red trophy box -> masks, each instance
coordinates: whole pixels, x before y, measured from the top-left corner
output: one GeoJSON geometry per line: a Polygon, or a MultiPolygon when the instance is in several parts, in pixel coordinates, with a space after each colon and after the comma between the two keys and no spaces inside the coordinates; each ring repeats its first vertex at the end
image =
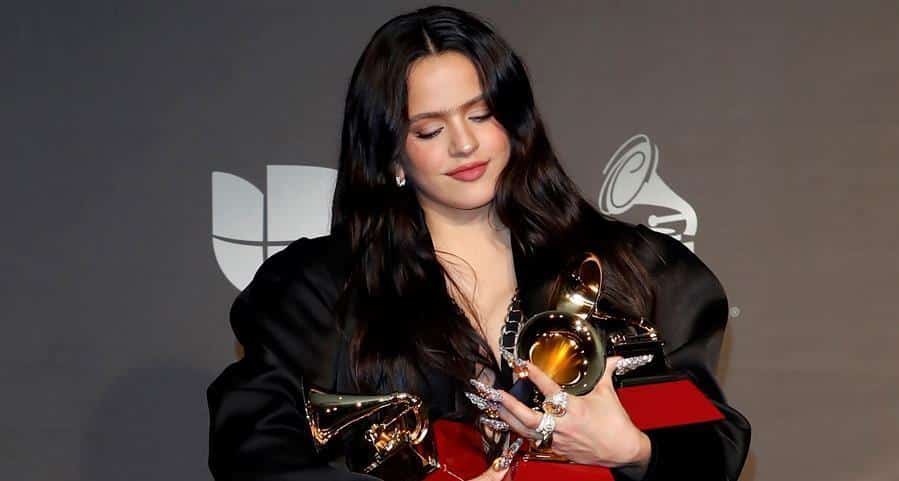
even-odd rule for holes
{"type": "MultiPolygon", "coordinates": [[[[688,378],[671,381],[622,387],[617,389],[617,394],[624,408],[637,428],[643,431],[720,420],[724,417],[714,404],[688,378]]],[[[473,478],[485,471],[489,465],[483,456],[480,432],[470,425],[454,421],[438,420],[433,423],[432,430],[439,460],[449,471],[465,480],[473,478]]],[[[517,459],[506,478],[510,481],[540,481],[558,479],[569,481],[613,481],[612,472],[606,467],[559,462],[517,459]]],[[[444,471],[436,471],[427,477],[427,481],[459,481],[456,477],[444,471]]]]}

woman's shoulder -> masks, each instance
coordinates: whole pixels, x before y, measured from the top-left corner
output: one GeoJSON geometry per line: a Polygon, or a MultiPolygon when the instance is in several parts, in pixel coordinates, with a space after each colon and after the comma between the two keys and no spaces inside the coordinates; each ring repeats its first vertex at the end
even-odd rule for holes
{"type": "Polygon", "coordinates": [[[695,273],[714,276],[709,267],[705,262],[681,241],[667,234],[658,232],[641,223],[639,224],[627,224],[632,246],[635,254],[640,259],[643,266],[650,274],[669,273],[676,271],[691,271],[695,273]]]}
{"type": "Polygon", "coordinates": [[[723,284],[704,261],[680,241],[667,234],[657,232],[641,223],[631,229],[637,240],[635,251],[650,276],[655,299],[656,322],[662,327],[669,343],[676,346],[700,332],[714,331],[723,328],[727,323],[728,300],[723,284]]]}
{"type": "Polygon", "coordinates": [[[246,346],[260,341],[273,341],[278,334],[302,335],[303,329],[333,329],[333,311],[348,272],[350,252],[349,238],[341,231],[335,231],[330,234],[312,238],[306,237],[298,238],[266,259],[257,270],[252,280],[236,297],[230,311],[231,325],[239,341],[246,346]]]}
{"type": "Polygon", "coordinates": [[[723,286],[718,277],[704,261],[681,241],[668,234],[658,232],[641,223],[634,224],[618,220],[612,220],[617,229],[616,238],[628,245],[631,252],[648,275],[657,300],[667,301],[671,298],[689,297],[722,300],[726,303],[726,294],[723,286]]]}
{"type": "Polygon", "coordinates": [[[245,290],[271,289],[279,286],[283,287],[296,282],[309,282],[322,289],[338,286],[345,277],[351,250],[348,236],[339,230],[326,235],[315,237],[302,237],[290,242],[287,246],[268,257],[257,270],[252,280],[245,290]]]}

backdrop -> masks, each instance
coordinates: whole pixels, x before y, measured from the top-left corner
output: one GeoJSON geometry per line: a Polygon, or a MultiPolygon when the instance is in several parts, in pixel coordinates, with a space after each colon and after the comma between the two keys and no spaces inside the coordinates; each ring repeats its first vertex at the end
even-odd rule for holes
{"type": "MultiPolygon", "coordinates": [[[[6,2],[0,9],[2,74],[2,199],[3,346],[0,350],[0,478],[27,480],[208,480],[206,386],[236,356],[227,316],[231,301],[262,259],[296,237],[325,230],[345,91],[354,64],[373,31],[390,17],[423,4],[416,2],[6,2]]],[[[899,363],[897,313],[899,155],[899,3],[892,1],[791,1],[723,2],[711,1],[457,2],[492,21],[529,66],[538,105],[559,155],[588,198],[613,215],[652,226],[689,244],[723,281],[732,306],[719,374],[730,402],[752,420],[754,441],[742,480],[899,480],[895,443],[899,430],[899,363]]]]}

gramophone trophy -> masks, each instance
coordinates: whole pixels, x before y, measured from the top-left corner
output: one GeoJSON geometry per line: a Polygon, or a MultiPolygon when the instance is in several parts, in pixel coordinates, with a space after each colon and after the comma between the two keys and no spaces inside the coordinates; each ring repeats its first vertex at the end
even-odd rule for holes
{"type": "Polygon", "coordinates": [[[422,413],[422,401],[417,397],[407,393],[396,393],[381,395],[352,395],[328,393],[311,387],[305,395],[304,408],[316,450],[320,452],[333,440],[345,434],[361,434],[358,439],[351,440],[356,454],[348,459],[349,468],[367,473],[376,473],[379,467],[399,452],[405,451],[413,455],[422,474],[426,474],[439,468],[434,451],[432,439],[427,436],[429,425],[426,415],[422,413]]]}
{"type": "MultiPolygon", "coordinates": [[[[718,420],[724,417],[714,405],[685,375],[672,369],[663,350],[664,343],[655,327],[642,318],[636,318],[616,312],[603,297],[603,272],[599,258],[591,253],[585,253],[541,291],[536,301],[546,309],[529,317],[520,325],[509,346],[515,357],[531,361],[550,376],[569,395],[575,396],[589,393],[603,376],[607,357],[620,355],[623,359],[613,378],[619,399],[636,427],[645,430],[718,420]]],[[[571,481],[613,479],[611,471],[604,467],[573,464],[553,452],[550,446],[532,443],[511,476],[516,481],[526,481],[544,479],[565,479],[571,481]]],[[[515,397],[531,407],[541,406],[543,398],[526,377],[517,381],[510,391],[515,397]]]]}
{"type": "Polygon", "coordinates": [[[590,392],[602,376],[608,356],[618,356],[635,360],[630,371],[615,378],[620,383],[634,382],[648,377],[667,376],[671,373],[662,348],[664,344],[655,328],[642,318],[634,318],[619,314],[605,303],[602,296],[603,274],[599,258],[592,254],[587,253],[557,277],[539,301],[548,308],[528,318],[521,326],[514,340],[514,355],[519,358],[532,361],[549,375],[570,395],[582,395],[590,392]]]}

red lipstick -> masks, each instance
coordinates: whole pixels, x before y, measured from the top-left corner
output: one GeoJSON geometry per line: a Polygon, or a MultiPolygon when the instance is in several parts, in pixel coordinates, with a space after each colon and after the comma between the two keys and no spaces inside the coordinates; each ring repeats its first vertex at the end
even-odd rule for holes
{"type": "Polygon", "coordinates": [[[450,176],[457,180],[470,182],[479,179],[485,172],[488,161],[477,161],[464,164],[446,173],[446,175],[450,176]]]}

